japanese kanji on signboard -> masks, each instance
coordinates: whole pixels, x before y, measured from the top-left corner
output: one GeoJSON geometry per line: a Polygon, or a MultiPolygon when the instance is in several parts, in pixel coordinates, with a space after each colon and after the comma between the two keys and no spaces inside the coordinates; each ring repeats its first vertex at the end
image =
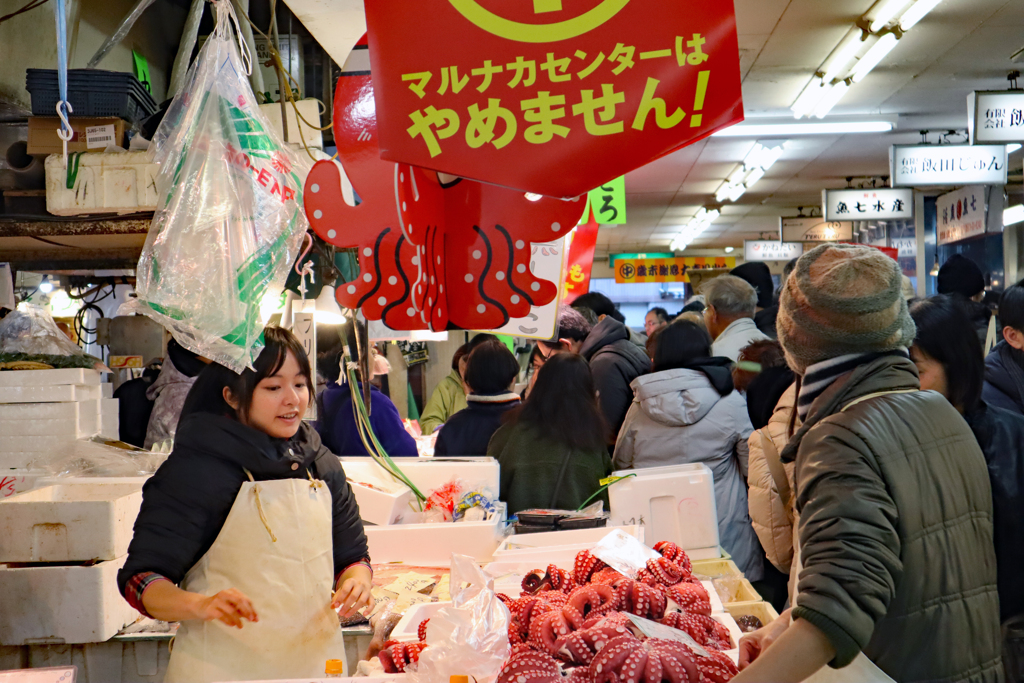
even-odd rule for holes
{"type": "Polygon", "coordinates": [[[593,205],[591,204],[585,217],[585,221],[578,226],[572,234],[567,263],[567,271],[564,284],[564,302],[568,304],[589,291],[590,282],[599,226],[593,205]]]}
{"type": "Polygon", "coordinates": [[[677,257],[673,258],[657,258],[615,259],[615,283],[690,282],[689,272],[693,271],[733,269],[737,260],[733,257],[704,258],[700,257],[677,257]]]}
{"type": "Polygon", "coordinates": [[[584,208],[584,199],[564,200],[545,197],[531,202],[520,192],[463,179],[442,183],[435,172],[380,160],[371,82],[365,44],[355,48],[337,84],[334,107],[334,127],[338,156],[360,202],[352,206],[343,196],[341,171],[335,161],[317,161],[305,182],[304,206],[312,228],[321,238],[338,248],[358,250],[360,274],[354,282],[339,283],[336,296],[343,307],[362,310],[368,320],[381,320],[393,330],[495,329],[530,313],[532,307],[550,303],[558,293],[559,283],[536,278],[530,269],[531,245],[559,239],[574,228],[584,208]]]}
{"type": "Polygon", "coordinates": [[[690,2],[671,0],[375,0],[366,4],[382,158],[558,198],[576,196],[743,119],[735,13],[732,1],[690,2]]]}

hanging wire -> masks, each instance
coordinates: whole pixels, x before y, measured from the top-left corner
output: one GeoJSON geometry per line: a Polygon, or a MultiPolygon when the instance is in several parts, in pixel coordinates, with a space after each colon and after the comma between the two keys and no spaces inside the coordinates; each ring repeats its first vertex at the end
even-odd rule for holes
{"type": "Polygon", "coordinates": [[[6,15],[0,16],[0,24],[19,15],[41,6],[45,4],[48,0],[31,0],[19,9],[6,15]]]}
{"type": "Polygon", "coordinates": [[[63,143],[63,163],[65,168],[67,167],[68,155],[67,143],[73,138],[73,132],[67,116],[74,111],[67,99],[67,32],[65,0],[55,0],[54,8],[57,38],[57,63],[59,99],[55,108],[61,124],[57,132],[63,143]]]}

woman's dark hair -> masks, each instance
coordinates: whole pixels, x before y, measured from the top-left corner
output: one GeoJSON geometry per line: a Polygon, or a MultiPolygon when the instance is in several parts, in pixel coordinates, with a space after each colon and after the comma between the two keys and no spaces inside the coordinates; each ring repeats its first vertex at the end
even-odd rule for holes
{"type": "Polygon", "coordinates": [[[651,335],[649,335],[645,346],[647,354],[652,359],[652,363],[655,355],[660,334],[664,327],[656,329],[651,335]]]}
{"type": "Polygon", "coordinates": [[[476,348],[483,343],[493,341],[499,341],[495,335],[487,333],[482,333],[475,336],[457,349],[453,357],[452,364],[452,370],[459,371],[459,363],[461,359],[467,356],[476,348]]]}
{"type": "Polygon", "coordinates": [[[515,357],[502,342],[495,340],[480,345],[471,352],[468,358],[464,379],[474,394],[483,395],[489,395],[500,394],[509,391],[510,384],[517,378],[519,371],[519,365],[515,357]]]}
{"type": "Polygon", "coordinates": [[[745,391],[759,372],[743,367],[739,363],[753,363],[761,366],[761,371],[777,367],[786,367],[786,362],[784,352],[779,342],[774,340],[761,340],[752,343],[740,351],[737,365],[733,368],[732,375],[735,388],[740,391],[745,391]]]}
{"type": "Polygon", "coordinates": [[[711,357],[712,340],[707,330],[696,323],[686,320],[679,320],[661,329],[656,341],[653,369],[657,372],[686,367],[695,359],[711,357]]]}
{"type": "Polygon", "coordinates": [[[998,312],[1000,325],[1004,327],[1008,326],[1024,332],[1024,281],[1006,289],[1000,299],[998,312]]]}
{"type": "Polygon", "coordinates": [[[363,322],[350,320],[341,325],[318,327],[317,332],[317,372],[329,383],[337,382],[341,374],[342,362],[345,352],[345,347],[348,346],[349,357],[355,359],[359,357],[357,347],[356,333],[362,334],[364,327],[363,322]]]}
{"type": "Polygon", "coordinates": [[[649,314],[654,313],[659,321],[663,323],[667,323],[671,320],[668,313],[665,308],[659,307],[654,307],[647,311],[645,315],[649,314]]]}
{"type": "Polygon", "coordinates": [[[301,372],[306,377],[308,389],[312,397],[315,388],[309,361],[302,344],[289,330],[271,325],[264,330],[264,347],[251,368],[247,368],[240,375],[217,363],[211,363],[200,373],[187,396],[181,414],[181,419],[192,413],[210,413],[238,418],[248,414],[255,388],[264,379],[277,373],[286,361],[289,352],[295,357],[301,372]],[[225,386],[240,403],[237,411],[226,402],[222,393],[225,386]]]}
{"type": "Polygon", "coordinates": [[[510,423],[533,427],[545,438],[573,449],[593,451],[607,449],[606,438],[608,431],[598,403],[594,381],[587,361],[577,354],[565,353],[556,353],[549,358],[539,371],[536,382],[527,399],[520,408],[510,411],[508,419],[510,423]]]}
{"type": "Polygon", "coordinates": [[[965,415],[975,411],[981,398],[984,381],[985,366],[981,344],[973,325],[961,306],[948,296],[941,295],[917,303],[909,309],[918,331],[913,345],[930,358],[940,363],[945,371],[949,401],[965,415]]]}
{"type": "Polygon", "coordinates": [[[609,297],[602,293],[594,291],[583,294],[576,298],[573,302],[572,307],[577,309],[583,307],[588,308],[594,312],[597,316],[606,315],[624,323],[625,319],[623,315],[616,307],[609,297]]]}

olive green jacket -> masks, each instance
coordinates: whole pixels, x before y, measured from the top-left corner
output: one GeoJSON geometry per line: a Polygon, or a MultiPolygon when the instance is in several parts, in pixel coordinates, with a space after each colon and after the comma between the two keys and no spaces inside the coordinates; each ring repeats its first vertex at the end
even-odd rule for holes
{"type": "Polygon", "coordinates": [[[916,366],[904,357],[888,356],[869,362],[835,381],[813,404],[807,419],[781,455],[784,462],[795,460],[796,502],[803,568],[799,576],[793,617],[808,620],[827,636],[837,653],[831,667],[846,667],[861,650],[895,681],[1001,681],[1003,674],[990,484],[983,454],[965,420],[939,393],[921,391],[916,366]]]}
{"type": "Polygon", "coordinates": [[[453,414],[467,407],[467,401],[460,374],[457,370],[453,371],[438,384],[424,408],[419,421],[422,434],[427,435],[432,433],[440,426],[447,422],[453,414]]]}

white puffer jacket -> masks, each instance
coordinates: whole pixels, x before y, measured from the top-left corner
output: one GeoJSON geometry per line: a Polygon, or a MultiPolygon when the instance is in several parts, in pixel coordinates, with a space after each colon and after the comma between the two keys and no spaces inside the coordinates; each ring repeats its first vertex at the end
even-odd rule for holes
{"type": "MultiPolygon", "coordinates": [[[[782,452],[788,442],[789,424],[796,402],[796,386],[792,385],[782,396],[767,426],[762,430],[756,431],[749,437],[748,490],[749,515],[756,533],[770,561],[782,572],[788,574],[793,560],[793,526],[767,463],[761,439],[761,431],[767,431],[778,452],[782,452]]],[[[792,490],[794,490],[794,463],[783,465],[792,490]]],[[[795,509],[789,512],[795,517],[795,509]]],[[[796,427],[800,425],[798,417],[796,427]]]]}

